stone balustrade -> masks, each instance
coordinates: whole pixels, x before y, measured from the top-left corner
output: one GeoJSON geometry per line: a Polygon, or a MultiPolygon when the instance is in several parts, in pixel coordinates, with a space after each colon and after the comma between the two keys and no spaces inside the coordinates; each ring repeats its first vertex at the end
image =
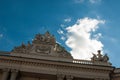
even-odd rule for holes
{"type": "Polygon", "coordinates": [[[84,64],[85,64],[98,65],[100,65],[111,66],[111,64],[107,62],[96,61],[84,60],[73,59],[73,63],[84,64]]]}
{"type": "Polygon", "coordinates": [[[86,60],[81,60],[75,59],[74,58],[73,63],[86,64],[93,64],[93,62],[86,60]]]}

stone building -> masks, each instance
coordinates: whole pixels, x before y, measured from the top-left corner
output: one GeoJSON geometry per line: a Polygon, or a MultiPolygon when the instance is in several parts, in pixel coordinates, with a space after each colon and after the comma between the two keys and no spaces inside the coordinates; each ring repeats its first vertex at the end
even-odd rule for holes
{"type": "Polygon", "coordinates": [[[73,59],[69,52],[66,51],[65,48],[58,44],[55,39],[53,35],[52,35],[48,32],[44,33],[46,34],[37,34],[31,44],[29,41],[28,44],[26,44],[22,43],[20,46],[16,47],[10,52],[1,51],[0,54],[0,80],[120,80],[120,68],[117,68],[113,67],[109,61],[109,57],[106,55],[102,55],[99,49],[97,55],[93,54],[93,58],[92,56],[91,60],[83,60],[73,59]]]}

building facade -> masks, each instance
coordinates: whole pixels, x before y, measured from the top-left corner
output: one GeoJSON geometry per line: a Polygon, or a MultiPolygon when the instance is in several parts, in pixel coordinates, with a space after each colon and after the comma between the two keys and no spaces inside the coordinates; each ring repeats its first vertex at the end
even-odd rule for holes
{"type": "Polygon", "coordinates": [[[20,46],[14,48],[11,52],[7,52],[1,51],[0,54],[0,80],[120,80],[120,68],[117,68],[113,67],[109,61],[109,57],[106,55],[102,55],[99,49],[97,55],[93,54],[93,58],[92,56],[91,60],[83,60],[73,59],[73,58],[68,51],[65,50],[65,48],[58,44],[55,39],[53,35],[52,35],[48,32],[44,33],[46,34],[37,34],[31,44],[29,41],[28,44],[24,44],[23,42],[20,46]]]}

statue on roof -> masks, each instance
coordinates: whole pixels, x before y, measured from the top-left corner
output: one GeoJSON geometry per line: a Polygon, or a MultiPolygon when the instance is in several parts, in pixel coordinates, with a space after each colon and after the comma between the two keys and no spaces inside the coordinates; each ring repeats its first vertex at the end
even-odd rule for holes
{"type": "Polygon", "coordinates": [[[11,51],[14,52],[20,52],[21,54],[21,52],[24,53],[25,53],[26,46],[23,42],[21,45],[22,46],[14,47],[15,48],[11,51]]]}
{"type": "Polygon", "coordinates": [[[65,50],[65,48],[60,45],[61,44],[56,43],[54,49],[55,52],[59,54],[59,56],[70,57],[71,57],[70,53],[65,50]]]}
{"type": "Polygon", "coordinates": [[[96,55],[93,53],[92,52],[93,56],[91,59],[93,61],[97,60],[97,55],[96,55]]]}
{"type": "Polygon", "coordinates": [[[106,62],[110,59],[109,58],[106,53],[103,57],[103,61],[106,62]]]}
{"type": "Polygon", "coordinates": [[[107,55],[108,54],[103,55],[101,54],[101,50],[98,50],[98,54],[93,54],[93,58],[92,56],[91,61],[99,61],[104,62],[108,62],[109,58],[107,55]]]}
{"type": "Polygon", "coordinates": [[[28,40],[28,43],[26,44],[22,43],[20,46],[16,47],[12,50],[12,53],[18,53],[25,54],[23,53],[27,54],[31,54],[44,55],[54,56],[63,57],[72,58],[72,57],[69,52],[66,51],[65,48],[60,45],[61,44],[56,43],[56,41],[54,35],[51,35],[48,31],[44,34],[36,34],[34,39],[33,40],[31,44],[28,40]]]}
{"type": "Polygon", "coordinates": [[[103,55],[101,54],[101,50],[98,50],[98,52],[97,56],[99,60],[102,60],[103,55]]]}
{"type": "Polygon", "coordinates": [[[45,34],[36,34],[36,35],[33,41],[33,44],[53,44],[54,45],[56,41],[55,40],[54,36],[52,35],[47,31],[45,34]]]}
{"type": "Polygon", "coordinates": [[[50,31],[46,31],[45,36],[49,37],[50,36],[52,35],[48,32],[50,31]]]}

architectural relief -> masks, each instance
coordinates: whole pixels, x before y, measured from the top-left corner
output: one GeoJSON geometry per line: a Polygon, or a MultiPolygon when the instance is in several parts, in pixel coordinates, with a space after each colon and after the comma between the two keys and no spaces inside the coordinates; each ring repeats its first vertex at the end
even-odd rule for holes
{"type": "Polygon", "coordinates": [[[12,54],[17,53],[15,54],[19,53],[19,54],[21,53],[24,54],[22,53],[27,54],[32,54],[43,55],[56,56],[60,57],[58,56],[63,57],[72,58],[72,55],[71,57],[70,53],[67,52],[64,47],[63,48],[60,44],[56,43],[56,41],[53,35],[51,35],[48,31],[44,34],[36,34],[36,35],[33,41],[32,40],[32,45],[29,41],[26,46],[23,42],[21,45],[21,46],[16,47],[12,50],[12,54]]]}
{"type": "Polygon", "coordinates": [[[0,51],[0,80],[120,80],[120,69],[118,68],[113,67],[109,61],[109,57],[105,54],[106,55],[102,55],[100,50],[98,50],[98,54],[93,54],[93,58],[92,56],[91,60],[83,60],[73,59],[71,55],[68,51],[64,50],[66,49],[60,45],[61,44],[56,43],[55,37],[52,35],[47,31],[45,34],[36,34],[35,37],[32,42],[28,42],[27,44],[22,43],[21,45],[16,47],[10,52],[0,51]]]}

